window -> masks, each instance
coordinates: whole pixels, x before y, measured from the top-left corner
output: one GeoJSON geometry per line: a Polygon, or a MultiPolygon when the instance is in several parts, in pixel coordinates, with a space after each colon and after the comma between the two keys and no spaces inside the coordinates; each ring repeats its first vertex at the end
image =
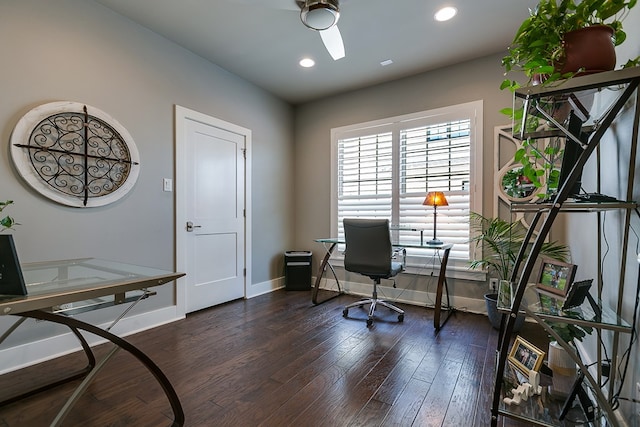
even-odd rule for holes
{"type": "MultiPolygon", "coordinates": [[[[422,229],[425,242],[433,237],[434,225],[434,208],[422,204],[428,191],[444,191],[449,205],[437,209],[437,238],[452,244],[451,261],[459,260],[458,266],[467,265],[470,255],[469,210],[482,212],[480,186],[482,175],[482,101],[468,103],[374,122],[333,129],[332,137],[335,171],[334,175],[333,228],[338,237],[343,237],[342,221],[346,217],[375,218],[388,218],[394,227],[393,233],[403,241],[420,242],[422,229]]],[[[408,249],[409,260],[419,264],[418,257],[431,256],[431,251],[420,249],[408,249]]]]}

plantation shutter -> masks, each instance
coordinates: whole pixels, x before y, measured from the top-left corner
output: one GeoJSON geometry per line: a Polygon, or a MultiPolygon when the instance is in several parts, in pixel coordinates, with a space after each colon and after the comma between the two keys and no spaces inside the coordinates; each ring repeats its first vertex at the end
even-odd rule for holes
{"type": "MultiPolygon", "coordinates": [[[[400,228],[399,234],[402,241],[419,243],[421,233],[403,228],[423,229],[424,242],[433,238],[433,207],[422,205],[428,191],[443,191],[450,205],[437,208],[437,237],[445,242],[454,244],[451,254],[452,258],[469,259],[469,223],[471,162],[470,143],[471,119],[462,119],[417,125],[413,123],[392,123],[374,128],[376,132],[362,130],[361,135],[337,138],[337,189],[338,237],[343,238],[343,218],[388,218],[391,224],[400,228]]],[[[408,249],[410,255],[425,255],[426,250],[408,249]]]]}
{"type": "MultiPolygon", "coordinates": [[[[400,130],[400,159],[399,224],[405,224],[424,230],[425,241],[433,238],[434,207],[422,205],[428,191],[443,191],[449,206],[437,207],[437,237],[444,242],[454,243],[451,257],[468,259],[469,221],[470,195],[470,119],[400,130]]],[[[417,233],[406,233],[402,241],[410,240],[417,233]]]]}

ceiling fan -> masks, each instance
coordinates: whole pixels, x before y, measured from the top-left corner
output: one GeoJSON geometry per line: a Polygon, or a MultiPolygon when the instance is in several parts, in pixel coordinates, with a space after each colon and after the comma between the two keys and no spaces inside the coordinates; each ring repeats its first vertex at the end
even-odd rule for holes
{"type": "MultiPolygon", "coordinates": [[[[337,60],[345,57],[345,49],[341,34],[336,24],[340,16],[340,0],[269,0],[269,7],[274,7],[279,9],[300,11],[300,18],[305,26],[320,33],[321,38],[327,50],[333,59],[337,60]]],[[[234,1],[254,5],[265,6],[266,1],[262,0],[231,0],[234,1]]],[[[348,0],[341,0],[345,2],[348,0]]]]}
{"type": "Polygon", "coordinates": [[[345,55],[345,52],[343,40],[337,25],[340,16],[339,5],[339,0],[295,0],[301,10],[300,17],[304,25],[311,29],[318,31],[327,50],[334,60],[342,59],[345,55]]]}

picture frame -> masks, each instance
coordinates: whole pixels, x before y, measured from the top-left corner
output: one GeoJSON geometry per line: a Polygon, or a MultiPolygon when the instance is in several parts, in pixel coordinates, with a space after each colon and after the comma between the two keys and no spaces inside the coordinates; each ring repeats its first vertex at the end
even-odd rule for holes
{"type": "Polygon", "coordinates": [[[587,279],[585,280],[577,281],[571,284],[571,286],[566,296],[562,309],[567,310],[575,307],[579,307],[584,301],[588,293],[594,279],[587,279]]]}
{"type": "Polygon", "coordinates": [[[538,371],[543,363],[545,352],[541,350],[520,336],[516,336],[508,357],[508,361],[528,378],[531,371],[538,371]]]}
{"type": "Polygon", "coordinates": [[[538,278],[536,286],[541,289],[563,297],[567,294],[575,276],[577,266],[572,264],[561,262],[550,258],[542,257],[538,278]]]}

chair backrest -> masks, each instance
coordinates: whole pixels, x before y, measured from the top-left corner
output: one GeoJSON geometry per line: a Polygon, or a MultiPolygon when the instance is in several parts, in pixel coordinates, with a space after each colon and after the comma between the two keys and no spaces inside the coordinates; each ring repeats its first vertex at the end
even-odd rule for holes
{"type": "Polygon", "coordinates": [[[346,270],[372,277],[389,278],[392,271],[392,260],[393,250],[390,235],[388,219],[355,219],[345,218],[343,221],[346,245],[344,256],[344,265],[346,270]]]}

